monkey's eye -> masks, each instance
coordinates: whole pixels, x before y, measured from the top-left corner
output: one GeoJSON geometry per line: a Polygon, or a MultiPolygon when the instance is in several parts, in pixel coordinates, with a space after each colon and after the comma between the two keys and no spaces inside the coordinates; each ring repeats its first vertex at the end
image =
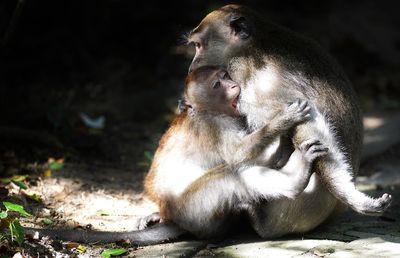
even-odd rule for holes
{"type": "Polygon", "coordinates": [[[198,42],[193,42],[193,44],[197,50],[198,49],[201,48],[201,44],[198,42]]]}
{"type": "Polygon", "coordinates": [[[220,83],[221,82],[217,81],[213,84],[213,89],[216,89],[220,87],[220,83]]]}

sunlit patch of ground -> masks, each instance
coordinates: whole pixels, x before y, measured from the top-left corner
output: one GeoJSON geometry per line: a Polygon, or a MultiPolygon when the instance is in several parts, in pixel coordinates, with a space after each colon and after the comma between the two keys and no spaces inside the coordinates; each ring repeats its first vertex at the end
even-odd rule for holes
{"type": "MultiPolygon", "coordinates": [[[[44,178],[38,182],[37,186],[31,187],[31,190],[38,192],[42,196],[45,207],[38,214],[45,216],[53,215],[56,219],[56,224],[66,224],[67,227],[90,227],[97,230],[117,231],[132,230],[132,225],[135,220],[156,211],[155,205],[146,198],[144,196],[141,190],[142,177],[136,175],[133,171],[111,168],[101,168],[97,167],[95,171],[81,166],[77,166],[67,163],[64,169],[54,172],[52,177],[44,178]],[[76,176],[77,174],[86,175],[83,177],[76,176]]],[[[40,217],[34,221],[30,222],[36,224],[40,221],[40,217]]]]}

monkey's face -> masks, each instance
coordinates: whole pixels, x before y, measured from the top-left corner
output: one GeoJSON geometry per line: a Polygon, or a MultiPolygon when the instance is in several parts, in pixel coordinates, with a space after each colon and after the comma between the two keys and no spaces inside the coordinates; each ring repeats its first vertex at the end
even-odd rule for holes
{"type": "Polygon", "coordinates": [[[189,72],[194,70],[201,66],[210,65],[214,66],[227,67],[230,58],[236,55],[238,51],[242,51],[251,44],[251,36],[253,31],[253,27],[250,21],[246,18],[242,12],[242,7],[235,5],[227,5],[218,10],[212,12],[206,16],[196,28],[192,30],[188,39],[189,44],[193,45],[196,49],[196,53],[189,68],[189,72]]]}
{"type": "Polygon", "coordinates": [[[186,87],[186,100],[195,110],[206,111],[233,116],[238,116],[237,104],[241,89],[238,84],[231,79],[227,71],[221,69],[217,69],[205,66],[191,72],[188,77],[186,87]]]}

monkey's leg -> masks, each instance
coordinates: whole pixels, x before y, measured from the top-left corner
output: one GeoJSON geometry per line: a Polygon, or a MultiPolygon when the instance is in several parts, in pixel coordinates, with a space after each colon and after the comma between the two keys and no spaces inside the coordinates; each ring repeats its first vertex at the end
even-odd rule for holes
{"type": "Polygon", "coordinates": [[[380,198],[372,198],[357,190],[353,180],[353,170],[343,151],[339,146],[339,142],[335,139],[332,127],[328,124],[323,116],[317,112],[315,119],[305,124],[299,125],[296,130],[294,138],[295,145],[298,143],[311,138],[319,138],[329,149],[328,155],[316,161],[315,168],[320,176],[321,180],[335,197],[347,204],[353,209],[361,214],[372,215],[379,215],[384,212],[391,202],[391,196],[387,194],[382,195],[380,198]]]}
{"type": "Polygon", "coordinates": [[[253,205],[252,209],[248,209],[248,217],[255,231],[263,238],[274,238],[293,233],[302,233],[310,231],[319,225],[327,219],[337,207],[337,200],[320,181],[318,176],[314,173],[311,177],[310,183],[300,195],[294,199],[279,199],[263,202],[253,205]]]}
{"type": "Polygon", "coordinates": [[[170,204],[174,206],[169,207],[171,218],[176,224],[200,238],[208,238],[222,235],[226,230],[229,219],[235,211],[240,209],[242,203],[247,201],[247,191],[234,172],[226,169],[208,172],[190,185],[180,198],[170,204]]]}
{"type": "Polygon", "coordinates": [[[311,166],[312,162],[317,158],[327,154],[327,148],[321,144],[318,140],[309,140],[304,142],[293,152],[285,166],[280,170],[276,170],[261,166],[253,166],[239,171],[239,176],[248,190],[255,200],[261,198],[269,200],[284,197],[293,199],[303,192],[309,182],[312,173],[311,166]]]}
{"type": "Polygon", "coordinates": [[[314,159],[326,153],[326,148],[314,140],[304,142],[301,147],[292,154],[287,164],[279,171],[262,166],[258,166],[247,168],[237,171],[227,166],[211,171],[201,177],[191,184],[178,200],[172,202],[173,207],[169,207],[173,221],[183,228],[200,237],[205,237],[214,236],[223,231],[225,225],[228,220],[230,215],[238,211],[247,204],[256,202],[261,199],[265,199],[269,200],[284,197],[293,198],[302,192],[307,185],[311,174],[311,164],[314,159]]]}
{"type": "Polygon", "coordinates": [[[317,140],[311,140],[303,143],[291,156],[288,162],[280,171],[261,166],[257,166],[243,169],[238,171],[228,166],[222,167],[209,172],[198,179],[188,187],[178,200],[172,203],[173,207],[168,207],[172,216],[172,220],[181,227],[200,237],[208,237],[217,235],[223,232],[226,224],[229,220],[230,215],[262,199],[270,200],[283,197],[294,198],[301,193],[308,184],[311,174],[311,164],[316,158],[326,154],[326,147],[322,146],[317,140]]]}

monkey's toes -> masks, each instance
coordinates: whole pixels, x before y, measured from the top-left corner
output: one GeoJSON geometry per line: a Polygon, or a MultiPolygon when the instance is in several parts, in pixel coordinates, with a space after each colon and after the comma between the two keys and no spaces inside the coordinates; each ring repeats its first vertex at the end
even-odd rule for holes
{"type": "Polygon", "coordinates": [[[382,214],[390,205],[392,200],[392,196],[389,194],[385,193],[379,198],[378,198],[373,201],[372,205],[365,205],[368,207],[363,207],[359,212],[366,215],[374,216],[378,216],[382,214]]]}
{"type": "Polygon", "coordinates": [[[311,140],[304,141],[298,148],[302,151],[303,155],[307,160],[307,161],[311,162],[318,158],[319,157],[325,156],[327,154],[329,149],[320,142],[319,140],[315,139],[309,139],[311,140]]]}
{"type": "Polygon", "coordinates": [[[384,194],[378,199],[380,203],[383,210],[386,210],[390,205],[392,200],[392,196],[389,194],[386,193],[384,194]]]}
{"type": "Polygon", "coordinates": [[[144,217],[138,219],[134,222],[133,229],[136,230],[142,230],[158,222],[161,222],[161,218],[158,212],[154,212],[156,213],[153,213],[144,217]]]}
{"type": "Polygon", "coordinates": [[[300,144],[299,149],[302,151],[307,151],[309,150],[311,146],[321,145],[323,144],[319,141],[321,140],[315,139],[308,139],[310,140],[306,140],[300,144]]]}

